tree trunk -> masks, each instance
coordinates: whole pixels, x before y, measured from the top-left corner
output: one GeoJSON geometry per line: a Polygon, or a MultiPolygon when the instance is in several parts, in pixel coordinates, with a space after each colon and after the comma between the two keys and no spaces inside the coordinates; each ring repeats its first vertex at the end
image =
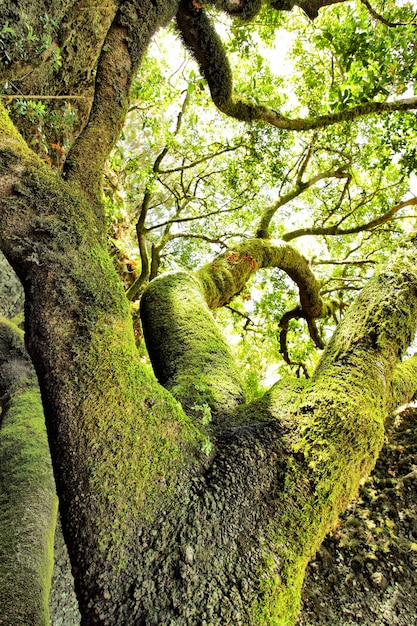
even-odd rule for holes
{"type": "MultiPolygon", "coordinates": [[[[165,626],[293,624],[296,618],[305,566],[374,463],[384,438],[384,423],[394,405],[414,395],[415,361],[396,367],[415,333],[417,314],[416,252],[412,244],[393,261],[392,267],[370,282],[344,319],[325,352],[313,378],[307,384],[283,380],[258,401],[245,405],[238,368],[208,309],[231,300],[258,266],[288,263],[299,286],[302,305],[314,317],[321,313],[322,301],[305,259],[285,257],[292,250],[284,244],[277,251],[270,242],[254,240],[238,248],[237,256],[220,258],[218,267],[206,267],[193,275],[182,272],[153,281],[144,296],[142,311],[150,354],[161,385],[138,358],[127,300],[108,253],[100,192],[101,168],[121,128],[126,113],[131,80],[153,33],[178,12],[177,0],[148,0],[138,3],[67,2],[50,13],[57,21],[72,11],[74,28],[85,7],[93,12],[89,26],[94,33],[81,65],[95,71],[94,101],[83,109],[63,178],[33,154],[0,106],[0,246],[25,289],[25,341],[39,381],[64,532],[69,552],[84,626],[158,625],[165,626]],[[110,11],[100,22],[101,10],[110,11]]],[[[63,48],[67,69],[51,89],[76,88],[78,71],[68,69],[79,36],[69,32],[63,48]]],[[[45,525],[32,531],[47,546],[53,511],[52,485],[48,478],[45,525]]],[[[29,88],[38,86],[47,68],[37,54],[30,68],[29,88]]],[[[12,59],[8,75],[23,79],[31,56],[12,59]]],[[[37,22],[40,14],[31,9],[21,30],[37,22]]],[[[33,618],[35,624],[45,624],[46,614],[42,607],[33,618]]],[[[2,435],[11,404],[3,404],[2,435]]],[[[84,76],[84,90],[93,92],[91,76],[84,76]]],[[[47,589],[47,559],[34,569],[45,568],[43,587],[47,589]]],[[[13,393],[13,382],[5,377],[4,392],[13,393]]],[[[37,580],[34,598],[44,607],[37,580]]],[[[25,399],[19,387],[10,402],[25,399]]]]}

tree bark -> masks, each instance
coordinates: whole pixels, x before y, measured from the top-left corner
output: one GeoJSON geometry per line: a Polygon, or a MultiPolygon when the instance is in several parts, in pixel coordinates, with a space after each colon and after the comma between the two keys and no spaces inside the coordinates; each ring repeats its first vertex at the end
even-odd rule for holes
{"type": "Polygon", "coordinates": [[[146,308],[150,321],[149,342],[162,340],[152,323],[175,329],[198,310],[197,323],[192,323],[188,346],[200,355],[194,366],[181,358],[183,335],[166,336],[166,350],[177,369],[166,377],[190,376],[195,387],[213,377],[215,389],[217,371],[211,372],[212,354],[229,364],[237,402],[228,394],[217,402],[215,426],[202,420],[195,410],[188,418],[171,394],[161,388],[138,362],[127,302],[105,249],[103,227],[80,193],[49,170],[26,147],[3,113],[0,186],[2,190],[1,245],[26,289],[27,345],[38,373],[67,544],[71,558],[84,624],[241,624],[289,624],[295,621],[305,565],[374,462],[384,437],[384,421],[392,407],[394,370],[415,329],[417,280],[414,249],[406,250],[389,271],[372,281],[343,320],[306,389],[281,384],[256,403],[243,407],[230,353],[218,349],[219,333],[213,330],[214,351],[199,348],[199,329],[205,336],[213,325],[207,306],[196,303],[196,290],[203,294],[195,277],[182,274],[151,283],[146,308]],[[168,281],[172,294],[183,294],[176,306],[156,308],[168,281]]]}

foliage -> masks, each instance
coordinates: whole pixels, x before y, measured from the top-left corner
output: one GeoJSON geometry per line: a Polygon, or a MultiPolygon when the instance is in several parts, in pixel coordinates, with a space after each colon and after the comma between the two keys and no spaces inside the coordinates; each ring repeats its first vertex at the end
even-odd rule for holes
{"type": "MultiPolygon", "coordinates": [[[[269,230],[271,237],[288,239],[310,258],[314,271],[322,283],[322,294],[334,302],[332,316],[322,322],[321,333],[327,338],[354,296],[414,224],[414,204],[400,206],[413,195],[409,192],[411,174],[415,171],[416,116],[412,113],[366,118],[296,135],[267,126],[243,125],[220,115],[210,104],[209,95],[196,67],[179,48],[173,31],[156,38],[133,84],[131,109],[123,134],[108,163],[105,188],[108,217],[117,259],[126,254],[142,285],[162,270],[182,268],[194,269],[207,259],[256,232],[263,215],[270,211],[269,230]],[[146,242],[138,254],[138,227],[146,242]]],[[[292,116],[305,109],[315,115],[369,99],[397,95],[413,87],[416,48],[409,41],[415,27],[410,7],[404,7],[393,17],[407,24],[394,29],[375,22],[363,4],[332,6],[313,22],[296,13],[268,22],[272,13],[265,9],[253,24],[226,24],[223,17],[213,14],[226,42],[234,73],[235,89],[257,103],[266,102],[292,116]],[[278,27],[292,39],[292,49],[286,61],[281,52],[272,66],[257,37],[273,46],[272,35],[278,27]],[[383,58],[385,72],[375,71],[383,58]],[[298,98],[287,98],[292,91],[298,98]]],[[[284,313],[295,306],[298,298],[291,281],[278,271],[255,278],[250,289],[235,299],[229,311],[216,316],[232,336],[245,372],[256,357],[261,380],[280,358],[279,323],[284,313]]],[[[307,339],[303,321],[291,321],[288,339],[295,371],[300,372],[300,362],[310,372],[316,359],[314,343],[307,339]]],[[[126,268],[125,283],[131,287],[133,280],[126,268]]],[[[131,295],[138,298],[140,290],[131,295]]]]}

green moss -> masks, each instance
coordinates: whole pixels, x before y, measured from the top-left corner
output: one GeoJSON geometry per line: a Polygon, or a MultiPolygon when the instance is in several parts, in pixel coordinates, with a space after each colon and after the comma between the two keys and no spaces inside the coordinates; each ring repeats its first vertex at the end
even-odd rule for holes
{"type": "Polygon", "coordinates": [[[33,388],[32,382],[25,390],[25,381],[19,381],[22,390],[16,389],[4,410],[3,420],[0,432],[0,624],[7,626],[27,625],[32,624],[38,626],[49,624],[48,598],[53,566],[53,544],[57,507],[57,501],[39,391],[33,388]]]}
{"type": "Polygon", "coordinates": [[[270,599],[266,604],[274,618],[264,623],[279,624],[292,624],[298,611],[300,592],[306,565],[336,521],[339,513],[355,495],[362,477],[372,469],[384,439],[384,414],[380,396],[374,385],[373,372],[369,371],[368,385],[364,382],[367,372],[349,376],[347,371],[340,379],[334,371],[314,382],[305,393],[296,413],[299,420],[299,437],[292,445],[295,453],[294,460],[287,468],[282,513],[271,527],[270,531],[274,545],[284,546],[281,563],[281,584],[277,587],[274,578],[268,579],[264,586],[264,595],[270,599]]]}
{"type": "Polygon", "coordinates": [[[29,148],[11,121],[3,104],[0,101],[0,150],[3,152],[8,152],[13,163],[16,159],[16,157],[22,158],[27,161],[41,164],[42,162],[29,148]]]}
{"type": "Polygon", "coordinates": [[[172,395],[161,387],[139,361],[129,316],[125,322],[112,320],[102,313],[91,324],[88,345],[74,346],[74,372],[69,372],[69,381],[77,374],[77,395],[81,400],[80,417],[70,425],[71,437],[77,444],[77,453],[83,460],[88,477],[88,487],[99,521],[97,532],[101,551],[109,557],[109,552],[122,565],[132,532],[132,516],[146,518],[153,513],[157,500],[169,497],[169,488],[186,464],[192,462],[201,447],[203,439],[172,395]]]}
{"type": "Polygon", "coordinates": [[[141,303],[141,314],[144,333],[153,367],[160,382],[170,390],[186,409],[196,416],[193,406],[208,404],[214,416],[231,410],[243,401],[243,391],[239,373],[228,346],[206,305],[199,281],[193,276],[184,272],[177,272],[170,274],[166,274],[150,283],[143,295],[141,303]]]}
{"type": "Polygon", "coordinates": [[[399,408],[399,406],[408,402],[413,398],[417,390],[417,386],[416,382],[417,378],[417,355],[414,356],[406,360],[398,365],[394,372],[393,383],[393,400],[392,405],[393,409],[399,408]]]}
{"type": "MultiPolygon", "coordinates": [[[[263,567],[259,576],[260,597],[253,607],[254,623],[292,626],[295,622],[305,567],[308,561],[318,548],[327,532],[334,526],[339,514],[355,496],[361,480],[371,471],[384,441],[384,424],[392,405],[392,382],[397,360],[414,333],[416,312],[414,275],[406,275],[402,266],[396,274],[388,273],[375,279],[363,292],[353,308],[348,312],[325,352],[313,379],[309,381],[285,423],[290,424],[291,418],[295,427],[286,434],[287,451],[292,454],[286,468],[283,493],[280,497],[279,513],[266,532],[263,567]]],[[[398,369],[397,374],[409,392],[410,373],[415,367],[413,362],[398,369]]],[[[271,394],[271,403],[279,402],[279,396],[271,394]]]]}

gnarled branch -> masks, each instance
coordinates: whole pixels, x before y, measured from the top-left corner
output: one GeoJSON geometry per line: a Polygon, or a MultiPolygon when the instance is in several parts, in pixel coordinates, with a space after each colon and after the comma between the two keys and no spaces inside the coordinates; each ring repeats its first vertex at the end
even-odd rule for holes
{"type": "Polygon", "coordinates": [[[406,98],[388,102],[371,101],[337,112],[309,118],[288,118],[276,111],[265,106],[253,104],[233,97],[233,79],[228,59],[221,40],[203,9],[188,0],[182,0],[176,17],[176,21],[183,40],[185,44],[198,63],[201,71],[209,86],[212,99],[218,109],[229,116],[242,121],[251,122],[256,121],[265,122],[284,130],[306,131],[325,127],[338,123],[355,119],[366,115],[397,111],[417,110],[417,97],[406,98]]]}
{"type": "Polygon", "coordinates": [[[212,309],[228,304],[233,297],[240,293],[253,273],[259,268],[271,268],[275,267],[283,270],[298,285],[301,305],[306,315],[313,318],[320,316],[322,305],[320,294],[320,284],[315,277],[306,258],[291,246],[261,239],[249,239],[217,257],[210,263],[197,270],[196,275],[201,283],[208,306],[212,309]]]}

